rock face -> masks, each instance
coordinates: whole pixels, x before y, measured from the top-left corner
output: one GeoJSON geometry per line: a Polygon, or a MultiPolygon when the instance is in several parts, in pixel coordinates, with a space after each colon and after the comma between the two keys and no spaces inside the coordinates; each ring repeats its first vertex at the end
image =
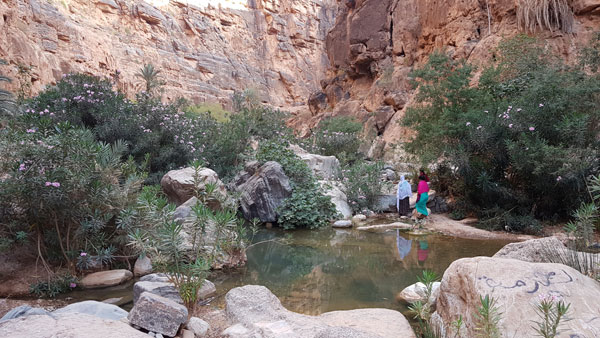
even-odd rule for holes
{"type": "Polygon", "coordinates": [[[567,250],[567,249],[564,245],[558,238],[552,236],[543,238],[527,240],[522,242],[510,243],[505,246],[496,253],[493,257],[496,258],[504,258],[515,259],[523,261],[538,263],[543,262],[552,262],[551,258],[549,255],[552,249],[567,250]]]}
{"type": "MultiPolygon", "coordinates": [[[[399,142],[409,140],[414,134],[398,123],[414,99],[414,91],[410,84],[408,73],[415,67],[421,65],[434,50],[444,50],[454,58],[464,58],[478,66],[489,64],[493,57],[492,51],[504,37],[511,37],[523,32],[517,27],[516,8],[518,1],[508,0],[470,1],[448,0],[349,0],[340,2],[335,25],[327,34],[326,47],[331,66],[327,78],[321,81],[321,88],[315,90],[307,100],[311,112],[294,116],[290,124],[301,130],[314,127],[324,118],[332,116],[353,116],[364,124],[368,142],[373,142],[367,157],[374,159],[381,157],[398,162],[404,157],[402,148],[393,146],[399,142]]],[[[548,43],[548,48],[570,61],[574,61],[580,47],[574,46],[585,46],[591,34],[599,29],[600,2],[592,0],[570,0],[575,16],[576,34],[557,34],[547,31],[536,31],[536,36],[548,43]]]]}
{"type": "MultiPolygon", "coordinates": [[[[178,170],[172,170],[165,174],[161,180],[161,187],[170,200],[178,205],[182,204],[194,196],[195,191],[201,192],[206,191],[206,184],[212,184],[217,185],[214,194],[220,198],[226,198],[226,191],[225,187],[218,177],[217,173],[208,168],[201,168],[197,174],[194,168],[190,167],[178,170]]],[[[215,209],[220,207],[220,202],[210,198],[207,202],[208,206],[215,209]]]]}
{"type": "Polygon", "coordinates": [[[244,171],[238,174],[231,185],[240,195],[240,205],[245,219],[250,220],[257,218],[262,222],[277,222],[277,214],[276,210],[282,203],[287,198],[291,196],[292,190],[289,179],[285,174],[279,163],[270,161],[258,168],[258,164],[253,162],[246,166],[244,171]]]}
{"type": "Polygon", "coordinates": [[[496,298],[499,310],[503,313],[499,325],[502,337],[532,337],[536,335],[533,321],[540,320],[534,308],[539,302],[541,297],[552,296],[558,297],[571,304],[569,317],[573,319],[560,324],[561,337],[596,337],[600,335],[600,311],[596,303],[600,296],[600,285],[595,281],[564,265],[549,263],[532,263],[511,259],[477,257],[457,260],[451,264],[444,274],[440,287],[440,293],[437,299],[437,309],[433,316],[435,321],[445,329],[445,336],[453,336],[449,324],[462,315],[465,324],[461,332],[463,337],[476,337],[474,316],[480,303],[479,297],[487,295],[496,298]]]}
{"type": "Polygon", "coordinates": [[[17,318],[6,321],[0,323],[0,337],[22,338],[43,337],[71,337],[104,338],[108,337],[115,338],[148,338],[148,335],[135,329],[123,322],[101,318],[87,314],[77,313],[70,313],[50,316],[44,315],[35,315],[17,318]]]}
{"type": "Polygon", "coordinates": [[[79,285],[84,288],[98,288],[112,286],[120,284],[131,279],[134,275],[130,271],[121,269],[119,270],[111,270],[98,272],[87,275],[82,279],[79,285]]]}
{"type": "Polygon", "coordinates": [[[227,337],[256,337],[273,338],[277,337],[300,338],[335,337],[405,337],[410,338],[415,336],[407,320],[399,312],[385,309],[365,309],[346,311],[338,311],[325,313],[319,316],[311,316],[303,315],[289,311],[283,307],[278,299],[266,287],[249,285],[230,290],[226,296],[226,310],[229,320],[237,324],[226,330],[223,334],[227,337]]]}
{"type": "Polygon", "coordinates": [[[183,96],[195,102],[228,102],[233,91],[252,87],[257,89],[262,99],[278,106],[290,106],[305,102],[309,94],[319,87],[319,82],[328,65],[324,45],[325,36],[334,23],[337,5],[335,0],[289,0],[285,1],[263,0],[252,1],[204,0],[131,0],[101,0],[97,1],[71,0],[64,4],[39,0],[9,0],[0,2],[0,46],[0,57],[13,64],[34,65],[33,86],[34,92],[55,82],[65,73],[81,72],[107,76],[121,70],[119,88],[130,95],[139,89],[139,79],[135,75],[141,64],[150,63],[161,69],[165,82],[163,98],[172,100],[183,96]]]}
{"type": "Polygon", "coordinates": [[[171,300],[151,293],[145,292],[140,297],[129,314],[128,319],[131,324],[139,326],[149,331],[169,336],[175,336],[181,325],[187,321],[188,311],[184,306],[171,300]]]}
{"type": "Polygon", "coordinates": [[[128,312],[115,305],[94,301],[84,301],[82,302],[74,303],[52,312],[53,315],[60,314],[78,314],[76,313],[92,315],[101,318],[113,320],[119,320],[128,316],[128,312]]]}

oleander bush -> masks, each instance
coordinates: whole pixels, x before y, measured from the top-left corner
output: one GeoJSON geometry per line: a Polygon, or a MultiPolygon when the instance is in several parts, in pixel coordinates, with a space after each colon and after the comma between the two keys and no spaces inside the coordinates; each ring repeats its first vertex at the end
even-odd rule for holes
{"type": "Polygon", "coordinates": [[[481,77],[473,84],[474,67],[464,61],[456,61],[439,52],[431,55],[426,65],[411,74],[418,89],[417,104],[409,108],[403,123],[417,133],[405,149],[419,157],[424,164],[434,164],[441,168],[453,168],[444,172],[447,191],[451,190],[455,196],[467,200],[472,210],[489,218],[500,217],[508,227],[516,230],[540,228],[536,225],[526,226],[527,216],[543,219],[565,218],[585,200],[589,199],[585,182],[587,177],[598,172],[599,158],[600,79],[598,74],[579,65],[569,66],[547,52],[532,38],[518,36],[501,44],[497,52],[497,62],[483,70],[481,77]],[[449,188],[447,182],[456,183],[449,188]],[[512,217],[504,216],[508,210],[512,217]],[[494,215],[489,210],[498,210],[494,215]]]}

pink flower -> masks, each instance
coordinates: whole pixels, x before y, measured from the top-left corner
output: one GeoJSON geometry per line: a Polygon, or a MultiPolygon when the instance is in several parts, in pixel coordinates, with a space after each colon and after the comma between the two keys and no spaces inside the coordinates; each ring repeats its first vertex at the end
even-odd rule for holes
{"type": "Polygon", "coordinates": [[[70,285],[70,288],[74,288],[78,285],[75,283],[70,283],[69,287],[70,285]]]}
{"type": "Polygon", "coordinates": [[[559,175],[556,179],[557,182],[562,180],[562,177],[560,176],[559,175]]]}
{"type": "Polygon", "coordinates": [[[45,186],[51,186],[52,184],[52,183],[47,181],[46,183],[45,181],[45,186]]]}
{"type": "Polygon", "coordinates": [[[511,128],[513,127],[513,124],[510,124],[508,125],[510,129],[511,128]]]}
{"type": "Polygon", "coordinates": [[[36,130],[32,128],[33,129],[27,129],[26,132],[29,133],[35,133],[36,131],[36,130]]]}
{"type": "Polygon", "coordinates": [[[466,125],[466,126],[470,126],[471,124],[471,122],[467,122],[466,125]]]}
{"type": "Polygon", "coordinates": [[[80,256],[83,257],[87,256],[87,253],[86,252],[82,252],[81,251],[80,256]]]}
{"type": "Polygon", "coordinates": [[[19,171],[23,171],[26,170],[26,167],[24,163],[22,163],[21,165],[20,163],[19,170],[19,171]]]}
{"type": "Polygon", "coordinates": [[[483,128],[480,124],[476,129],[479,130],[483,128]]]}
{"type": "Polygon", "coordinates": [[[535,129],[535,127],[529,127],[529,131],[534,131],[535,129]]]}
{"type": "Polygon", "coordinates": [[[53,182],[52,185],[54,187],[60,187],[60,183],[58,182],[53,182]]]}
{"type": "Polygon", "coordinates": [[[544,107],[544,104],[540,103],[539,106],[540,107],[544,107]]]}

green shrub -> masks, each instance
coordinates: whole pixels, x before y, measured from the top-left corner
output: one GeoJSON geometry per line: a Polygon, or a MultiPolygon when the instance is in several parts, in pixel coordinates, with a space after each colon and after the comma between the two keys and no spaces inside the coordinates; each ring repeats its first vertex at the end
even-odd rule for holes
{"type": "Polygon", "coordinates": [[[496,208],[513,213],[518,218],[504,221],[512,229],[536,229],[539,225],[526,225],[532,222],[522,217],[533,216],[544,219],[568,216],[586,195],[584,178],[598,171],[599,146],[598,133],[600,78],[577,67],[570,67],[549,56],[528,38],[518,37],[500,44],[497,63],[485,69],[476,85],[472,85],[473,67],[463,61],[454,61],[440,53],[433,53],[424,67],[413,72],[412,76],[419,88],[417,98],[418,104],[408,109],[403,124],[416,131],[416,137],[405,146],[409,152],[420,157],[424,164],[437,164],[452,169],[449,177],[455,180],[455,184],[446,184],[456,197],[465,198],[473,209],[483,211],[496,208]]]}
{"type": "Polygon", "coordinates": [[[146,94],[139,94],[136,103],[130,102],[120,93],[113,91],[111,82],[97,77],[81,74],[66,76],[54,86],[42,92],[30,101],[25,117],[28,124],[39,125],[43,132],[52,132],[57,123],[68,122],[75,126],[87,128],[93,132],[97,140],[109,143],[113,143],[120,140],[125,141],[128,147],[123,154],[123,159],[131,155],[140,164],[147,163],[151,182],[157,182],[166,171],[178,168],[188,163],[192,158],[189,144],[181,142],[175,136],[183,134],[187,129],[197,127],[185,119],[182,113],[178,113],[179,106],[173,105],[164,105],[158,100],[146,94]]]}
{"type": "Polygon", "coordinates": [[[322,120],[314,131],[312,137],[304,144],[309,150],[315,153],[327,156],[335,156],[343,163],[354,162],[360,158],[359,148],[361,143],[360,134],[363,127],[361,123],[357,122],[354,118],[342,116],[329,118],[322,120]]]}
{"type": "Polygon", "coordinates": [[[264,163],[268,161],[275,161],[282,165],[283,170],[290,179],[293,191],[292,196],[285,200],[278,210],[279,217],[278,221],[279,225],[285,229],[304,228],[312,229],[325,226],[335,217],[337,212],[329,196],[323,195],[310,169],[304,161],[303,161],[288,148],[288,143],[280,141],[266,141],[261,143],[256,157],[259,162],[264,163]]]}
{"type": "Polygon", "coordinates": [[[34,283],[30,285],[30,293],[31,293],[40,298],[54,298],[60,294],[71,290],[77,287],[77,278],[69,274],[64,275],[60,275],[51,277],[47,280],[34,283]]]}
{"type": "Polygon", "coordinates": [[[0,171],[6,174],[0,182],[0,218],[14,225],[15,229],[30,232],[29,237],[38,242],[40,258],[47,268],[46,259],[62,261],[71,269],[82,251],[103,257],[115,251],[114,246],[123,249],[123,237],[126,233],[114,223],[118,212],[133,202],[144,177],[132,160],[122,162],[121,157],[125,149],[123,142],[112,145],[97,142],[90,131],[74,128],[67,123],[57,124],[51,132],[45,128],[42,120],[38,127],[29,125],[17,127],[0,134],[0,152],[4,155],[0,165],[0,171]]]}
{"type": "Polygon", "coordinates": [[[383,165],[378,162],[373,163],[363,162],[358,162],[350,166],[345,167],[342,171],[341,179],[346,188],[346,195],[350,206],[354,212],[359,212],[366,209],[372,210],[375,206],[376,198],[381,195],[385,184],[381,179],[381,172],[383,165]]]}

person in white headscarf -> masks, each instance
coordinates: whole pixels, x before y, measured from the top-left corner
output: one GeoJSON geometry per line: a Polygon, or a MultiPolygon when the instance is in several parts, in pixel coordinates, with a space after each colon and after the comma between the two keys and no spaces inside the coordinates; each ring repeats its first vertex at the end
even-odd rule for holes
{"type": "Polygon", "coordinates": [[[410,210],[410,196],[412,196],[412,192],[411,185],[405,180],[405,176],[401,175],[400,181],[398,185],[397,194],[397,209],[400,216],[405,216],[409,214],[410,210]]]}

